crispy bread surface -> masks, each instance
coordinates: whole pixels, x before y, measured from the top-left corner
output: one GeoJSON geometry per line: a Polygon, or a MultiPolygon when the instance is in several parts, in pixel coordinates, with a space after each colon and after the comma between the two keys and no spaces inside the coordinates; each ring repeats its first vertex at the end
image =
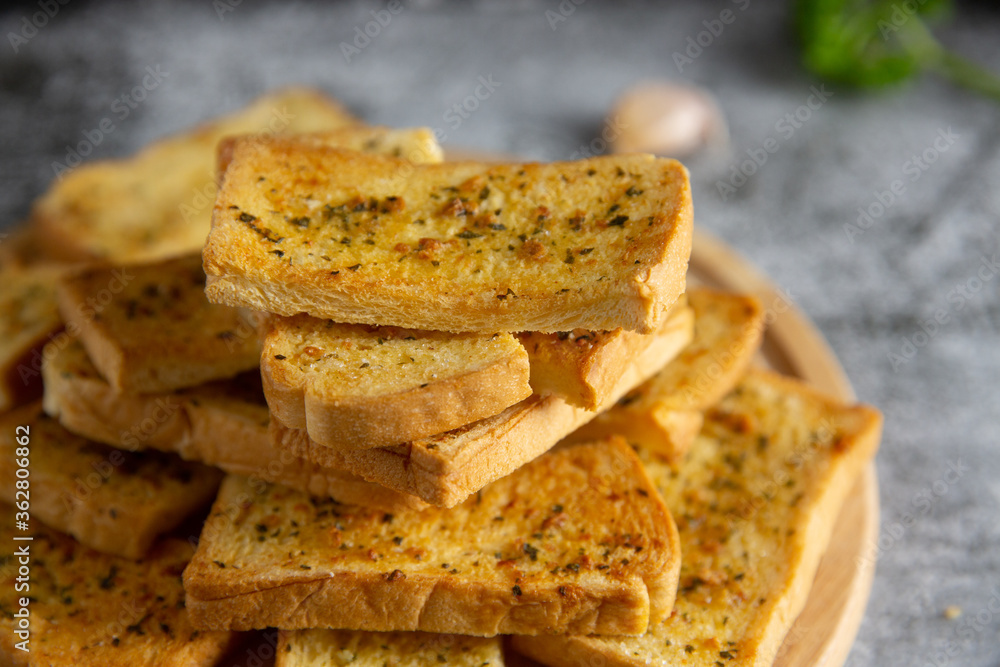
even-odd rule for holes
{"type": "Polygon", "coordinates": [[[198,551],[184,575],[189,610],[198,627],[244,629],[278,626],[285,630],[327,627],[381,631],[414,630],[488,636],[511,633],[642,633],[650,620],[668,616],[676,588],[679,562],[674,524],[632,450],[619,438],[553,450],[494,483],[457,508],[386,513],[318,501],[279,486],[252,487],[244,478],[227,477],[201,538],[198,551]]]}
{"type": "Polygon", "coordinates": [[[659,664],[713,667],[718,664],[761,667],[772,664],[787,632],[804,605],[840,507],[856,479],[875,454],[881,432],[881,415],[865,405],[849,406],[819,394],[797,381],[754,369],[718,406],[710,410],[697,444],[677,469],[647,449],[639,449],[646,468],[678,522],[683,556],[680,585],[673,615],[663,623],[652,624],[644,636],[632,638],[565,637],[547,641],[515,637],[515,648],[547,665],[565,667],[596,663],[617,667],[659,664]]]}
{"type": "Polygon", "coordinates": [[[619,327],[644,333],[655,332],[684,287],[693,229],[688,173],[678,162],[639,155],[592,159],[569,163],[510,165],[454,163],[416,165],[406,160],[361,154],[275,138],[236,146],[215,206],[212,228],[204,253],[211,301],[289,316],[301,313],[335,321],[456,332],[610,330],[619,327]]]}

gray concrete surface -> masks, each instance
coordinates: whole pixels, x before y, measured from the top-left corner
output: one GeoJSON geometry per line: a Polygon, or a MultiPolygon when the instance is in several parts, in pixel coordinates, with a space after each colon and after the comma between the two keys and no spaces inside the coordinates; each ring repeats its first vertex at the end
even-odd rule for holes
{"type": "MultiPolygon", "coordinates": [[[[148,66],[169,74],[96,148],[92,157],[124,156],[151,140],[240,105],[272,87],[299,81],[323,87],[371,123],[436,126],[446,133],[446,145],[506,151],[537,159],[568,158],[599,135],[603,115],[620,92],[640,79],[663,78],[693,82],[713,90],[730,121],[733,155],[718,163],[692,164],[698,223],[724,238],[786,289],[819,326],[837,352],[862,399],[880,406],[887,416],[885,438],[878,461],[883,517],[880,557],[872,598],[849,665],[968,665],[994,667],[1000,663],[1000,612],[1000,572],[1000,463],[999,444],[1000,310],[996,260],[1000,245],[1000,106],[930,78],[891,91],[860,94],[838,89],[790,137],[775,124],[804,103],[817,82],[800,69],[788,32],[786,3],[722,2],[661,5],[585,2],[552,30],[544,12],[558,10],[559,2],[412,2],[348,63],[340,49],[383,3],[321,4],[206,2],[69,3],[14,52],[10,38],[39,7],[27,2],[0,15],[0,225],[14,224],[53,178],[52,165],[107,115],[114,100],[140,82],[148,66]],[[770,135],[780,147],[735,194],[723,201],[716,184],[770,135]],[[681,73],[671,57],[726,7],[736,8],[736,19],[681,73]],[[457,128],[445,113],[474,90],[481,75],[500,83],[493,94],[457,128]],[[859,236],[845,230],[898,178],[906,188],[859,236]],[[925,170],[908,161],[927,149],[943,131],[951,142],[925,170]],[[947,621],[943,609],[959,604],[965,615],[947,621]],[[927,334],[921,324],[937,316],[944,322],[927,334]]],[[[1000,14],[964,5],[956,22],[941,33],[946,41],[1000,71],[1000,14]]]]}

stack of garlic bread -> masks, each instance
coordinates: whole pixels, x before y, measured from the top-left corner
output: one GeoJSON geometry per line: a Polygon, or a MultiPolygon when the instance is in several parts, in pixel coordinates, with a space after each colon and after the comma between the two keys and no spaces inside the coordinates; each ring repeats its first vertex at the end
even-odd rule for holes
{"type": "MultiPolygon", "coordinates": [[[[677,161],[634,155],[545,164],[448,162],[430,130],[367,127],[317,92],[295,88],[269,96],[240,112],[116,162],[83,165],[39,200],[19,248],[53,246],[35,263],[23,251],[0,262],[5,281],[17,287],[3,298],[5,385],[0,386],[0,489],[9,507],[0,532],[34,538],[32,654],[21,652],[16,619],[0,623],[0,663],[61,665],[231,664],[234,647],[264,643],[276,666],[451,664],[472,667],[517,663],[524,654],[547,665],[768,664],[802,606],[845,492],[878,448],[878,412],[821,396],[797,381],[748,368],[764,336],[764,311],[754,297],[685,286],[692,239],[692,206],[687,172],[677,161]],[[18,501],[19,425],[31,430],[32,502],[28,531],[12,523],[18,501]],[[754,490],[783,474],[781,507],[761,511],[754,490]],[[208,205],[187,202],[192,191],[206,194],[208,205]]],[[[12,564],[3,608],[16,609],[12,564]]]]}
{"type": "Polygon", "coordinates": [[[417,496],[429,504],[451,506],[541,454],[663,366],[690,340],[692,322],[681,298],[691,242],[691,204],[686,172],[677,162],[637,156],[548,165],[498,165],[438,162],[439,151],[412,151],[418,161],[342,150],[309,137],[230,142],[212,227],[204,252],[208,298],[215,303],[269,313],[260,327],[263,343],[261,369],[276,446],[319,464],[346,468],[366,479],[417,496]],[[544,334],[578,330],[615,331],[593,345],[609,352],[577,355],[581,338],[544,334]],[[550,380],[559,375],[579,378],[592,395],[584,402],[577,388],[550,380]],[[537,336],[526,347],[512,334],[537,336]]]}

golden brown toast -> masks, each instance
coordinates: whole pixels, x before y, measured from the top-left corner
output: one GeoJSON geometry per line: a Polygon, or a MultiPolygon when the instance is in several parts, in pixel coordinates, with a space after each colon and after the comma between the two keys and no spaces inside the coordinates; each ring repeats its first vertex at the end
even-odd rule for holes
{"type": "Polygon", "coordinates": [[[278,138],[236,146],[216,204],[204,257],[211,301],[289,316],[301,313],[335,321],[457,332],[609,330],[619,327],[644,333],[654,332],[683,290],[691,240],[691,203],[687,172],[678,162],[637,155],[548,164],[498,165],[475,163],[414,164],[405,160],[342,151],[326,146],[310,147],[278,138]]]}
{"type": "Polygon", "coordinates": [[[253,329],[237,309],[209,303],[204,294],[205,277],[199,256],[195,254],[143,265],[85,267],[64,276],[59,285],[58,294],[60,311],[70,327],[77,331],[94,364],[117,391],[135,393],[165,392],[239,374],[259,366],[259,343],[253,329]]]}
{"type": "Polygon", "coordinates": [[[58,260],[49,253],[48,245],[39,235],[36,229],[26,224],[19,224],[0,230],[0,271],[15,268],[21,269],[46,265],[60,264],[58,260]]]}
{"type": "Polygon", "coordinates": [[[515,648],[551,667],[591,664],[634,666],[655,664],[705,666],[771,666],[783,639],[804,604],[841,505],[862,470],[876,454],[881,428],[881,415],[865,405],[848,406],[817,393],[800,382],[753,369],[723,401],[706,415],[705,425],[696,445],[677,468],[644,447],[640,452],[643,463],[677,521],[681,540],[682,562],[680,586],[673,615],[662,623],[652,624],[644,636],[632,638],[565,637],[548,639],[514,638],[515,648]]]}
{"type": "Polygon", "coordinates": [[[504,662],[500,637],[474,637],[450,634],[403,632],[384,633],[319,629],[313,630],[281,631],[278,638],[275,667],[421,667],[437,664],[459,667],[503,667],[504,662]]]}
{"type": "MultiPolygon", "coordinates": [[[[313,443],[304,430],[286,428],[276,421],[271,423],[271,433],[277,448],[327,467],[347,469],[368,480],[401,492],[417,496],[431,505],[452,507],[489,483],[516,470],[519,466],[545,452],[570,433],[595,416],[593,411],[573,406],[554,396],[544,397],[534,395],[499,414],[448,432],[391,447],[359,450],[340,450],[313,443]]],[[[687,311],[681,310],[674,313],[653,337],[653,341],[635,358],[610,360],[616,364],[614,371],[619,377],[618,385],[608,399],[609,405],[660,369],[691,340],[692,319],[687,311]]]]}
{"type": "Polygon", "coordinates": [[[17,267],[0,269],[0,280],[4,284],[0,295],[0,412],[38,398],[42,392],[41,373],[41,349],[45,342],[64,325],[58,311],[56,296],[56,282],[63,269],[59,267],[42,266],[26,268],[17,267]]]}
{"type": "Polygon", "coordinates": [[[210,505],[223,476],[220,471],[159,452],[130,452],[109,447],[72,434],[42,412],[38,403],[25,406],[0,417],[0,492],[7,503],[22,499],[30,500],[31,517],[72,536],[86,546],[105,553],[135,559],[142,558],[158,536],[170,531],[194,513],[210,505]],[[29,460],[30,493],[22,496],[16,487],[18,466],[16,461],[29,460]],[[26,457],[15,456],[26,442],[28,446],[26,457]]]}
{"type": "Polygon", "coordinates": [[[70,170],[34,206],[32,221],[52,251],[69,260],[103,259],[115,264],[152,261],[201,250],[210,227],[211,210],[216,191],[216,144],[228,135],[290,133],[329,130],[359,123],[337,103],[314,89],[288,88],[260,98],[248,107],[188,131],[154,143],[130,158],[89,163],[70,170]]]}
{"type": "Polygon", "coordinates": [[[233,632],[203,632],[192,627],[185,609],[181,574],[194,549],[180,539],[163,540],[140,562],[99,553],[54,530],[32,521],[30,532],[15,531],[13,511],[5,507],[0,518],[0,539],[8,546],[0,573],[0,605],[6,611],[0,618],[0,664],[21,666],[76,667],[209,667],[216,665],[238,638],[233,632]],[[30,634],[18,635],[23,596],[31,596],[28,606],[30,634]],[[27,638],[26,653],[16,646],[27,638]],[[30,574],[25,578],[20,570],[23,565],[30,574]],[[32,540],[14,541],[27,536],[32,540]]]}
{"type": "Polygon", "coordinates": [[[693,442],[701,428],[704,412],[735,386],[759,348],[765,324],[763,309],[754,297],[699,288],[688,291],[688,301],[694,313],[694,337],[690,344],[671,362],[652,378],[622,397],[614,407],[598,416],[570,437],[579,441],[619,434],[631,442],[638,443],[673,460],[681,458],[693,442]]]}
{"type": "MultiPolygon", "coordinates": [[[[575,406],[595,410],[600,406],[606,404],[618,381],[618,375],[613,371],[625,365],[625,361],[641,353],[651,341],[652,337],[618,328],[612,331],[592,331],[580,329],[552,334],[533,332],[518,332],[517,338],[527,351],[531,372],[530,383],[535,393],[543,396],[554,395],[575,406]]],[[[693,316],[686,306],[686,296],[682,294],[671,308],[683,317],[693,316]]]]}
{"type": "Polygon", "coordinates": [[[289,428],[305,429],[314,443],[343,450],[363,449],[393,445],[440,433],[495,415],[530,395],[528,355],[512,334],[456,334],[364,325],[340,324],[303,315],[287,318],[273,315],[265,326],[260,364],[265,393],[273,418],[289,428]]]}
{"type": "Polygon", "coordinates": [[[475,635],[564,633],[637,634],[669,614],[676,588],[679,559],[675,526],[633,452],[620,438],[551,451],[489,486],[457,508],[397,512],[393,514],[317,501],[282,487],[251,487],[244,478],[227,477],[184,577],[188,609],[199,628],[246,629],[279,626],[283,629],[332,628],[384,631],[414,630],[475,635]]]}
{"type": "MultiPolygon", "coordinates": [[[[318,147],[329,147],[406,159],[415,163],[437,163],[443,161],[444,154],[434,135],[433,131],[427,128],[397,129],[378,126],[353,126],[336,130],[288,135],[283,135],[282,140],[302,146],[306,150],[318,147]]],[[[260,141],[261,137],[253,136],[247,137],[233,136],[220,141],[217,152],[217,172],[222,176],[231,162],[236,148],[239,143],[260,141]]]]}
{"type": "Polygon", "coordinates": [[[253,371],[236,377],[177,392],[154,394],[118,394],[99,374],[79,342],[75,341],[61,348],[51,345],[46,348],[43,370],[45,381],[45,409],[69,430],[95,441],[130,450],[149,448],[178,453],[182,458],[215,466],[227,472],[295,488],[319,497],[334,498],[341,502],[367,505],[392,510],[399,507],[423,508],[425,504],[417,498],[368,482],[345,470],[323,467],[274,448],[268,433],[269,415],[261,387],[259,372],[253,371]]]}

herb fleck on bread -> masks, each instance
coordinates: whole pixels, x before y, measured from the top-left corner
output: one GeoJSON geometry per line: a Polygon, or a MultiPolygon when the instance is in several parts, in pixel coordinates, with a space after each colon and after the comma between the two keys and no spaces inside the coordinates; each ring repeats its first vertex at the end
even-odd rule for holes
{"type": "Polygon", "coordinates": [[[181,574],[194,548],[178,538],[160,541],[143,560],[137,561],[101,554],[56,531],[33,522],[30,533],[15,531],[13,511],[5,511],[0,519],[0,538],[6,544],[29,545],[31,560],[29,653],[15,648],[17,624],[12,616],[25,592],[15,589],[18,572],[13,556],[0,572],[0,607],[6,612],[0,616],[0,662],[17,666],[42,665],[49,667],[213,667],[235,645],[238,636],[230,632],[204,632],[193,627],[185,610],[181,574]],[[13,542],[14,535],[34,537],[30,542],[13,542]]]}
{"type": "Polygon", "coordinates": [[[85,545],[102,552],[130,558],[142,558],[158,536],[171,530],[188,517],[210,505],[222,478],[221,471],[160,452],[132,452],[112,448],[70,433],[57,422],[43,414],[38,404],[30,404],[4,415],[0,420],[0,487],[5,501],[15,502],[16,484],[15,452],[18,447],[15,430],[18,425],[29,428],[31,475],[31,516],[71,535],[85,545]]]}
{"type": "Polygon", "coordinates": [[[227,477],[212,513],[226,515],[217,530],[206,531],[184,576],[188,608],[196,625],[205,628],[251,629],[279,625],[286,629],[329,627],[383,631],[416,630],[487,636],[511,633],[584,633],[636,634],[669,614],[676,588],[680,557],[674,523],[631,449],[620,439],[553,450],[489,486],[457,508],[386,513],[312,500],[302,494],[275,486],[254,490],[240,477],[227,477]]]}
{"type": "Polygon", "coordinates": [[[345,470],[321,466],[275,448],[268,433],[270,418],[257,371],[175,392],[152,394],[118,394],[97,372],[78,340],[60,348],[53,343],[46,347],[43,374],[45,381],[45,410],[69,430],[95,441],[127,449],[147,448],[178,453],[184,460],[197,461],[256,480],[278,483],[324,498],[334,498],[341,502],[378,507],[391,511],[399,507],[421,508],[425,506],[418,498],[368,482],[345,470]]]}
{"type": "Polygon", "coordinates": [[[514,638],[516,649],[552,667],[575,667],[583,663],[638,667],[653,664],[742,667],[772,665],[782,641],[804,605],[839,510],[860,472],[876,454],[881,428],[881,415],[864,405],[848,406],[815,392],[800,382],[753,369],[722,402],[707,413],[702,435],[678,468],[646,449],[638,451],[650,475],[677,520],[683,554],[680,584],[673,616],[651,626],[644,636],[629,638],[567,637],[549,639],[514,638]]]}
{"type": "Polygon", "coordinates": [[[276,139],[237,145],[214,208],[213,225],[204,253],[211,301],[289,316],[303,312],[332,321],[458,332],[609,330],[619,327],[644,333],[654,332],[683,290],[691,241],[692,212],[687,172],[678,162],[639,155],[548,164],[496,165],[473,163],[423,164],[276,139]]]}

